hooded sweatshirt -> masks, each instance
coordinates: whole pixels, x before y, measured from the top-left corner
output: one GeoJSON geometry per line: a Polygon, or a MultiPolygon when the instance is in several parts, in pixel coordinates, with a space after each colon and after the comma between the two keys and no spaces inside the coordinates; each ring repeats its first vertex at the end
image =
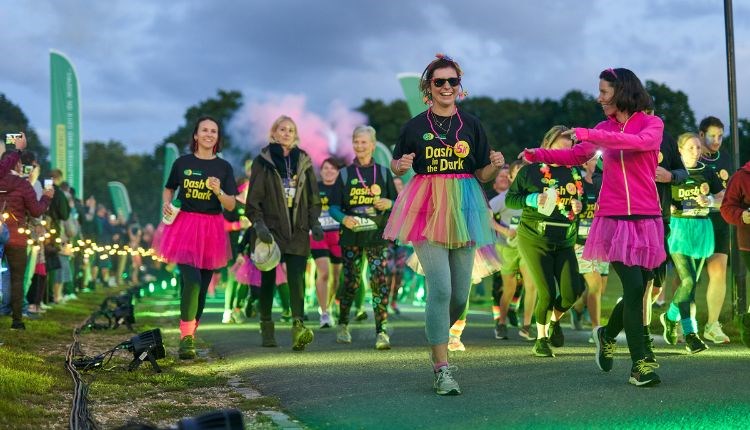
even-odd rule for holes
{"type": "Polygon", "coordinates": [[[573,166],[582,164],[590,159],[598,149],[602,151],[603,170],[601,191],[598,200],[599,208],[595,216],[616,217],[635,215],[661,217],[661,209],[655,181],[655,175],[664,125],[659,117],[636,111],[624,124],[620,124],[613,116],[597,125],[594,129],[574,128],[576,138],[581,142],[569,149],[550,150],[541,148],[525,152],[523,157],[532,162],[542,162],[573,166]]]}
{"type": "Polygon", "coordinates": [[[745,224],[742,219],[742,213],[750,207],[750,162],[748,162],[737,171],[729,180],[720,210],[722,216],[726,222],[737,226],[737,236],[739,249],[743,251],[750,251],[750,224],[745,224]]]}

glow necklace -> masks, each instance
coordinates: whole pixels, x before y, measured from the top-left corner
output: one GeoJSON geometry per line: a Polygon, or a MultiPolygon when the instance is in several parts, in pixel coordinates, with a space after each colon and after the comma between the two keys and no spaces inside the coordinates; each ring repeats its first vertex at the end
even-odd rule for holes
{"type": "Polygon", "coordinates": [[[430,116],[434,114],[430,106],[428,110],[427,118],[431,131],[444,146],[452,149],[458,158],[465,158],[469,153],[469,147],[468,143],[462,140],[459,140],[459,131],[463,128],[464,124],[457,107],[454,107],[455,111],[455,114],[459,121],[459,126],[455,133],[455,144],[451,145],[447,144],[444,139],[441,138],[439,133],[435,129],[430,116]]]}

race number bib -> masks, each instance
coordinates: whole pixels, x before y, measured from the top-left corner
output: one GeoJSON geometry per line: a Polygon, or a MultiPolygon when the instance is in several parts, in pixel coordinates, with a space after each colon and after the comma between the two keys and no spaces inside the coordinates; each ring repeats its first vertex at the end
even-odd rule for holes
{"type": "Polygon", "coordinates": [[[339,222],[332,218],[327,211],[320,214],[319,221],[324,232],[325,231],[335,231],[339,230],[340,226],[339,222]]]}
{"type": "Polygon", "coordinates": [[[283,179],[283,185],[284,193],[287,203],[288,208],[292,208],[293,206],[294,199],[296,195],[296,181],[288,179],[283,179]]]}
{"type": "Polygon", "coordinates": [[[578,237],[581,238],[587,238],[588,235],[592,224],[592,220],[590,219],[581,219],[583,220],[579,220],[578,233],[578,237]]]}

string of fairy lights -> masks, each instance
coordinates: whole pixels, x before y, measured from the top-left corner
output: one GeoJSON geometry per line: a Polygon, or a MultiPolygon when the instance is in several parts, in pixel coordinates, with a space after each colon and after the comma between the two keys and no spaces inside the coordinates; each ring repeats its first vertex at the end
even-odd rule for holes
{"type": "MultiPolygon", "coordinates": [[[[34,222],[31,226],[27,225],[18,228],[18,234],[27,236],[26,242],[34,251],[38,251],[45,245],[53,242],[62,247],[62,250],[68,255],[73,255],[82,252],[84,256],[91,258],[97,255],[100,260],[105,260],[115,255],[122,256],[130,255],[133,256],[139,255],[143,258],[152,258],[153,260],[163,262],[164,260],[158,257],[151,248],[147,249],[140,247],[134,248],[128,245],[121,245],[117,244],[101,246],[89,239],[79,239],[72,243],[63,244],[55,228],[46,229],[49,224],[46,220],[42,219],[34,222]],[[43,232],[38,232],[31,229],[37,226],[43,228],[43,232]]],[[[7,213],[2,213],[3,223],[11,216],[7,213]]]]}

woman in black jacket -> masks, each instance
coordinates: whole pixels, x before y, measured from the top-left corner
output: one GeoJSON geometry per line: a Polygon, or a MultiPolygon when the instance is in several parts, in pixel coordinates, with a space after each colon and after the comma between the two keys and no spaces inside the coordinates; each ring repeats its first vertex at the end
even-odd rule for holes
{"type": "MultiPolygon", "coordinates": [[[[303,350],[313,339],[313,331],[303,325],[304,305],[304,278],[307,260],[310,253],[310,232],[315,240],[323,240],[323,232],[318,219],[321,207],[316,179],[309,154],[298,148],[299,140],[296,124],[291,118],[283,115],[274,121],[270,131],[270,144],[262,149],[252,166],[251,174],[253,181],[248,194],[246,214],[255,227],[249,231],[249,247],[254,248],[256,239],[266,243],[276,242],[281,252],[281,260],[287,264],[288,283],[290,288],[293,323],[292,334],[292,347],[296,350],[303,350]]],[[[274,347],[276,343],[271,312],[275,285],[275,267],[261,273],[260,320],[263,346],[274,347]]]]}

